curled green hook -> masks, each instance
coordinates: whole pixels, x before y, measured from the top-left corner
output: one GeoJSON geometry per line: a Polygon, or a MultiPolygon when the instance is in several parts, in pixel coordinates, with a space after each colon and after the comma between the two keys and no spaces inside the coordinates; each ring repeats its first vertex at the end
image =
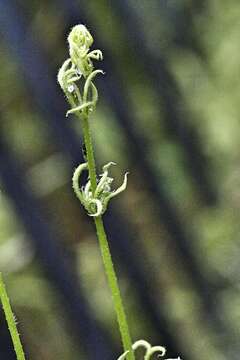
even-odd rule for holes
{"type": "Polygon", "coordinates": [[[89,214],[89,216],[97,217],[103,214],[106,210],[110,199],[114,197],[126,189],[127,183],[127,177],[128,173],[125,173],[123,182],[121,186],[115,190],[111,190],[111,185],[114,179],[108,176],[108,170],[111,165],[116,165],[115,163],[111,162],[103,166],[103,172],[100,176],[97,186],[94,192],[92,192],[90,180],[88,180],[85,186],[80,187],[79,182],[81,175],[83,171],[88,169],[87,163],[80,164],[75,170],[73,175],[72,182],[74,191],[76,195],[89,214]]]}
{"type": "MultiPolygon", "coordinates": [[[[145,351],[144,360],[150,360],[153,355],[157,353],[158,353],[158,358],[159,356],[163,356],[166,354],[166,350],[164,347],[160,346],[152,346],[151,344],[144,340],[137,340],[132,346],[132,348],[134,352],[138,349],[142,347],[146,350],[145,351]]],[[[130,351],[127,351],[123,353],[117,360],[124,360],[129,352],[130,351]]],[[[164,359],[167,360],[181,360],[179,356],[178,358],[174,359],[164,359]]]]}
{"type": "Polygon", "coordinates": [[[64,62],[58,73],[57,79],[68,100],[72,107],[67,113],[67,116],[73,113],[88,114],[95,109],[98,99],[98,92],[96,87],[93,82],[94,78],[99,74],[103,74],[103,70],[94,70],[93,60],[102,60],[103,56],[101,50],[95,50],[89,51],[93,41],[92,36],[84,25],[75,25],[68,36],[69,52],[70,57],[66,60],[64,62]],[[83,85],[83,90],[81,95],[81,82],[82,78],[85,82],[83,85]]]}

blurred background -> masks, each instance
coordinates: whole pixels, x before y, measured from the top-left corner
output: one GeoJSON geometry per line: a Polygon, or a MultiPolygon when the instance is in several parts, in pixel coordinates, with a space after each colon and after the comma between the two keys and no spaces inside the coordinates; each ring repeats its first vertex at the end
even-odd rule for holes
{"type": "MultiPolygon", "coordinates": [[[[180,357],[185,360],[221,359],[239,359],[240,343],[240,290],[239,286],[240,242],[239,233],[240,189],[240,126],[239,122],[240,14],[240,1],[194,0],[0,0],[0,88],[0,269],[4,275],[28,359],[36,360],[115,359],[122,351],[110,294],[106,282],[93,224],[74,195],[71,186],[72,171],[83,159],[81,125],[74,117],[65,118],[68,105],[56,81],[57,71],[68,55],[66,38],[72,26],[79,23],[85,24],[96,39],[92,49],[102,49],[105,61],[95,64],[106,72],[105,76],[96,80],[100,96],[96,113],[92,116],[91,124],[99,171],[105,162],[114,161],[119,165],[111,170],[118,186],[126,170],[130,172],[128,190],[113,201],[104,218],[125,304],[133,339],[142,339],[168,347],[168,357],[180,357]]],[[[0,317],[0,359],[15,360],[3,313],[0,317]]]]}

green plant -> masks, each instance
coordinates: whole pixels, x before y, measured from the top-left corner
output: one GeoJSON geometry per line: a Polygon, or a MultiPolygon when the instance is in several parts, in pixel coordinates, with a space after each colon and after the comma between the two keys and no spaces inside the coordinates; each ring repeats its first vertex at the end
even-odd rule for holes
{"type": "Polygon", "coordinates": [[[95,161],[89,124],[89,117],[95,108],[98,100],[98,92],[96,87],[93,83],[95,76],[104,73],[100,70],[94,70],[94,68],[92,60],[102,60],[102,52],[98,50],[89,51],[93,42],[93,38],[84,25],[78,25],[73,28],[68,37],[69,49],[70,58],[64,62],[58,74],[58,81],[72,107],[67,113],[67,115],[73,113],[80,119],[82,125],[86,154],[87,162],[78,166],[73,175],[73,188],[78,198],[87,211],[94,219],[101,252],[109,286],[111,290],[113,300],[123,344],[124,350],[128,352],[127,359],[134,360],[134,354],[126,316],[121,297],[117,279],[106,235],[102,218],[102,214],[106,211],[109,200],[125,189],[127,184],[127,174],[126,174],[122,185],[117,191],[111,191],[111,184],[113,179],[108,176],[108,172],[111,162],[103,167],[103,172],[98,182],[97,179],[95,161]],[[79,186],[79,178],[83,170],[87,170],[89,174],[89,180],[85,186],[81,188],[79,186]],[[83,91],[79,90],[82,85],[83,91]]]}
{"type": "MultiPolygon", "coordinates": [[[[80,119],[83,131],[84,141],[86,149],[86,162],[78,166],[75,170],[73,176],[73,188],[76,195],[86,210],[89,216],[93,217],[95,224],[104,266],[108,282],[112,295],[113,301],[123,345],[124,352],[117,360],[135,360],[135,351],[142,347],[145,351],[144,360],[149,360],[155,352],[164,357],[166,351],[164,347],[160,346],[153,346],[145,340],[139,340],[132,344],[130,333],[117,279],[103,222],[102,216],[107,209],[109,201],[114,197],[126,189],[127,183],[127,172],[125,175],[122,185],[116,190],[112,190],[111,187],[113,180],[108,174],[110,166],[116,163],[110,162],[103,166],[103,173],[97,178],[94,153],[89,123],[89,118],[96,106],[98,98],[98,91],[92,80],[99,74],[103,74],[102,70],[94,70],[93,60],[102,60],[103,56],[100,50],[89,51],[94,39],[84,25],[76,25],[71,31],[68,37],[70,57],[64,62],[58,73],[58,81],[66,96],[71,108],[66,115],[74,114],[80,119]],[[80,187],[79,183],[80,177],[83,171],[88,171],[89,178],[85,186],[80,187]]],[[[7,294],[1,273],[0,274],[0,297],[11,337],[12,339],[17,360],[26,360],[17,329],[15,320],[7,294]]]]}
{"type": "Polygon", "coordinates": [[[73,188],[79,200],[87,211],[89,216],[93,217],[95,224],[103,261],[108,282],[112,295],[115,310],[121,335],[124,350],[124,354],[120,356],[118,360],[126,359],[131,360],[135,359],[134,351],[139,347],[144,347],[146,351],[144,359],[149,360],[153,353],[157,352],[163,357],[165,353],[165,349],[160,346],[156,346],[152,347],[147,341],[140,340],[132,344],[130,333],[117,279],[103,222],[102,216],[107,209],[109,200],[125,190],[127,185],[127,173],[125,174],[123,184],[115,191],[111,190],[111,184],[114,179],[108,176],[109,167],[116,164],[111,161],[103,167],[103,173],[97,178],[94,153],[91,137],[89,122],[89,118],[96,106],[98,98],[98,91],[93,81],[97,75],[103,74],[102,70],[94,70],[93,60],[102,60],[103,56],[101,50],[90,50],[93,40],[92,36],[84,25],[75,25],[68,36],[69,50],[69,57],[63,64],[58,73],[58,81],[71,107],[66,114],[74,114],[80,119],[83,131],[84,141],[86,149],[86,162],[78,166],[75,171],[73,177],[73,188]],[[80,187],[79,182],[79,178],[84,170],[88,171],[89,179],[84,187],[80,187]]]}
{"type": "Polygon", "coordinates": [[[0,274],[0,297],[4,312],[8,326],[9,331],[11,336],[14,348],[16,354],[17,360],[25,360],[25,357],[24,352],[22,346],[17,328],[15,319],[6,290],[2,276],[1,272],[0,274]]]}

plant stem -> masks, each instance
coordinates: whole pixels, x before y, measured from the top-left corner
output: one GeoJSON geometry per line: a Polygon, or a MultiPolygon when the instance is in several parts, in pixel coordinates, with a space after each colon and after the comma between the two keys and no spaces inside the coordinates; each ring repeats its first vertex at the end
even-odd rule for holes
{"type": "MultiPolygon", "coordinates": [[[[102,218],[101,216],[95,218],[95,224],[102,257],[105,270],[108,282],[112,295],[114,306],[121,335],[124,351],[129,351],[127,355],[127,360],[135,360],[134,353],[132,349],[132,343],[128,325],[126,316],[121,296],[117,278],[113,263],[109,246],[102,218]]],[[[81,119],[83,128],[83,132],[87,155],[89,174],[91,185],[92,191],[94,192],[97,186],[96,168],[93,147],[91,139],[88,116],[84,115],[81,119]]]]}
{"type": "Polygon", "coordinates": [[[105,269],[108,281],[109,286],[111,290],[114,304],[115,311],[117,315],[117,318],[122,339],[123,345],[125,351],[130,350],[129,354],[127,355],[127,359],[134,360],[134,355],[132,349],[132,343],[127,322],[126,316],[123,305],[119,287],[116,274],[114,268],[108,243],[104,227],[103,221],[101,216],[95,218],[95,224],[96,228],[102,256],[105,269]]]}
{"type": "Polygon", "coordinates": [[[16,354],[17,360],[25,360],[25,357],[22,345],[20,339],[16,324],[16,322],[14,316],[6,290],[2,276],[1,272],[0,275],[0,297],[5,316],[14,347],[14,349],[16,354]]]}
{"type": "Polygon", "coordinates": [[[97,184],[96,168],[94,154],[93,146],[92,144],[90,131],[89,122],[87,115],[85,115],[81,118],[82,122],[84,140],[86,148],[88,165],[89,174],[91,185],[91,189],[93,193],[96,190],[97,184]]]}

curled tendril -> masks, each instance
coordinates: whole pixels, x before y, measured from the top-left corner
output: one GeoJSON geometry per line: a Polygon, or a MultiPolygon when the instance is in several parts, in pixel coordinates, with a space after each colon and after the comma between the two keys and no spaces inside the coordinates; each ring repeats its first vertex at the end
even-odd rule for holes
{"type": "Polygon", "coordinates": [[[89,111],[92,111],[96,105],[98,98],[98,93],[97,89],[93,83],[92,81],[94,77],[98,74],[102,73],[103,75],[103,70],[94,70],[88,77],[85,83],[83,93],[82,101],[80,101],[80,104],[67,112],[67,116],[72,113],[79,112],[77,111],[81,111],[84,109],[89,109],[89,111]],[[89,92],[91,88],[91,97],[89,100],[89,92]]]}
{"type": "MultiPolygon", "coordinates": [[[[151,346],[151,344],[144,340],[137,340],[132,346],[132,348],[134,352],[138,349],[142,347],[146,350],[145,351],[144,360],[150,360],[153,355],[154,354],[158,353],[158,357],[160,356],[164,356],[166,352],[166,350],[164,347],[160,346],[151,346]]],[[[128,351],[124,352],[117,360],[122,360],[126,359],[127,355],[130,352],[128,351]]],[[[177,359],[165,359],[168,360],[181,360],[179,356],[177,359]]]]}
{"type": "Polygon", "coordinates": [[[98,92],[96,86],[92,83],[97,74],[103,74],[103,70],[94,70],[94,68],[92,60],[102,60],[103,56],[101,50],[95,50],[89,51],[93,41],[92,36],[84,25],[75,25],[68,36],[69,52],[70,57],[63,64],[58,73],[58,81],[68,100],[72,107],[67,113],[67,115],[77,112],[82,113],[84,112],[88,114],[95,109],[98,98],[98,92]],[[83,92],[81,96],[80,86],[82,78],[84,79],[83,92]]]}
{"type": "Polygon", "coordinates": [[[103,166],[103,173],[101,174],[94,192],[92,192],[90,180],[87,181],[86,185],[80,188],[79,183],[80,177],[83,171],[88,169],[88,164],[86,163],[81,164],[75,169],[72,180],[73,186],[74,191],[80,201],[87,211],[90,216],[97,217],[103,214],[106,210],[110,199],[114,197],[126,189],[127,183],[127,177],[128,173],[124,174],[124,179],[122,184],[119,188],[115,190],[111,190],[111,185],[114,179],[108,176],[108,171],[109,167],[117,164],[110,162],[103,166]]]}

